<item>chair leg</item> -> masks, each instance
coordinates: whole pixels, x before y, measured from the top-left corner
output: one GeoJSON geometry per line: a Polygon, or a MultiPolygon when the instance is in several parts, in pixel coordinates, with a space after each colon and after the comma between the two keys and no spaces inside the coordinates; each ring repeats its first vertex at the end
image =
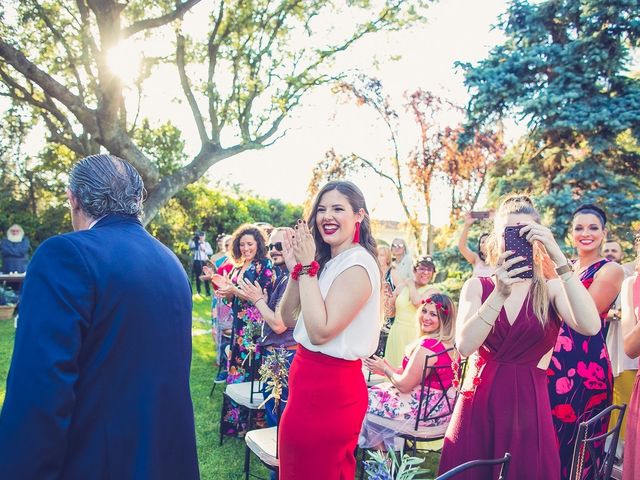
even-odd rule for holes
{"type": "Polygon", "coordinates": [[[252,417],[253,409],[249,408],[248,411],[247,422],[246,431],[245,433],[251,430],[252,428],[251,421],[252,423],[252,417]]]}
{"type": "Polygon", "coordinates": [[[250,476],[250,450],[248,446],[249,445],[245,445],[245,459],[244,466],[245,480],[249,480],[250,476]]]}
{"type": "Polygon", "coordinates": [[[215,389],[217,385],[216,380],[220,374],[222,370],[222,363],[220,363],[217,370],[216,377],[216,378],[213,383],[209,394],[209,398],[211,398],[215,389]]]}
{"type": "Polygon", "coordinates": [[[225,410],[226,399],[226,395],[223,393],[221,405],[220,421],[219,426],[219,446],[222,446],[223,442],[223,418],[225,410]]]}

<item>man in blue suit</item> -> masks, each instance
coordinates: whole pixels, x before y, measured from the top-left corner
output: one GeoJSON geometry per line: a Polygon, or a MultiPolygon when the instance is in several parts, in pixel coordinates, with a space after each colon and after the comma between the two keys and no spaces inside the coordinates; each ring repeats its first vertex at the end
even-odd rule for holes
{"type": "Polygon", "coordinates": [[[28,267],[4,405],[0,417],[0,478],[7,480],[86,479],[110,479],[189,480],[199,478],[193,411],[189,387],[191,351],[191,295],[187,275],[173,253],[146,232],[138,218],[142,214],[143,182],[135,168],[124,160],[108,155],[96,155],[82,159],[71,171],[68,195],[74,232],[49,238],[37,250],[28,267]]]}

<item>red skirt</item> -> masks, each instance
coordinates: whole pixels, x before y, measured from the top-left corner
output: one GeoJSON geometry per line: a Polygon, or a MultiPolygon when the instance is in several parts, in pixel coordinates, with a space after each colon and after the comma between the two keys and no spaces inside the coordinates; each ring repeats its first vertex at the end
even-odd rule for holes
{"type": "Polygon", "coordinates": [[[301,344],[290,370],[289,378],[290,394],[279,428],[279,442],[280,480],[353,480],[356,468],[354,453],[366,410],[368,395],[360,360],[351,361],[332,357],[305,349],[301,344]]]}

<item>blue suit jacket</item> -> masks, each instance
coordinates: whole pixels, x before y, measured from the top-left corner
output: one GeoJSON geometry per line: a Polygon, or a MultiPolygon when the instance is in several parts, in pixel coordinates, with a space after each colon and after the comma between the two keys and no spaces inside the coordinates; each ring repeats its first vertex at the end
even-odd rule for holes
{"type": "Polygon", "coordinates": [[[5,479],[35,480],[58,479],[146,479],[189,480],[199,478],[195,438],[194,419],[189,387],[191,351],[191,295],[187,276],[173,253],[147,233],[138,220],[129,216],[110,215],[100,220],[92,229],[51,237],[38,248],[28,268],[22,296],[14,350],[0,422],[0,478],[5,479]]]}

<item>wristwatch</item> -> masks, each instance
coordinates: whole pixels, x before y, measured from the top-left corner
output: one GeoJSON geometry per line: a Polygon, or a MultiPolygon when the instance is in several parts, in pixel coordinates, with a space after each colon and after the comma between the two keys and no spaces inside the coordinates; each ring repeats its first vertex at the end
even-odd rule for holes
{"type": "Polygon", "coordinates": [[[572,268],[570,264],[568,262],[565,264],[560,266],[555,269],[558,276],[561,276],[566,273],[571,272],[572,272],[572,268]]]}

